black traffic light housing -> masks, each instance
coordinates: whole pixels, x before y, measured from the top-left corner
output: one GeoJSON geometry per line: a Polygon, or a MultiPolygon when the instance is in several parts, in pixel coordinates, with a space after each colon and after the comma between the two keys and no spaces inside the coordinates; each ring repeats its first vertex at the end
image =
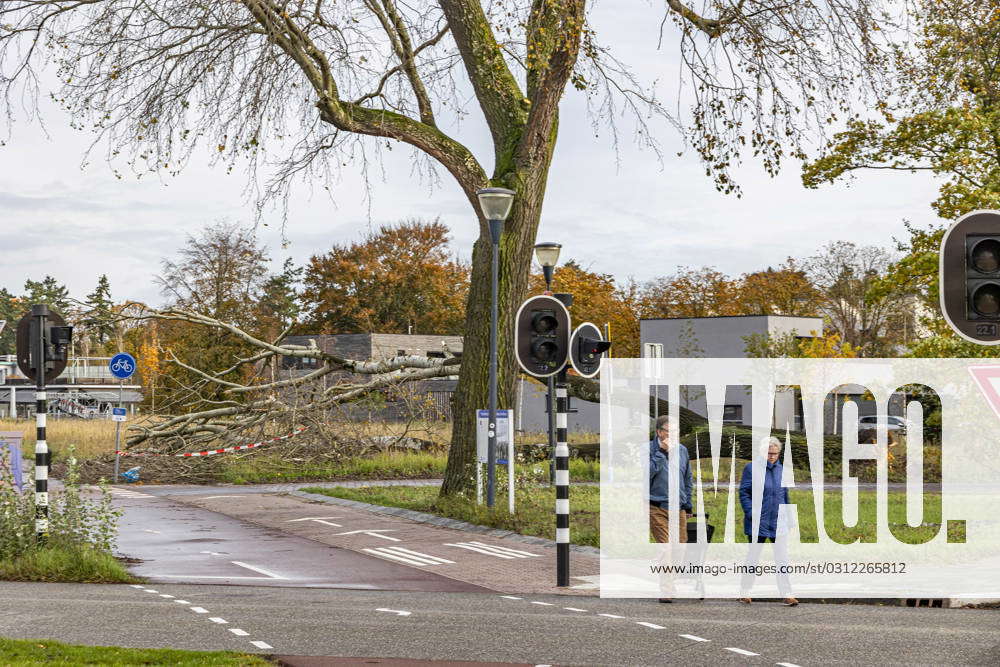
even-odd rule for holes
{"type": "Polygon", "coordinates": [[[978,344],[991,345],[1000,343],[1000,211],[977,211],[961,217],[943,236],[940,252],[940,296],[942,312],[947,322],[960,337],[978,344]]]}
{"type": "Polygon", "coordinates": [[[73,327],[67,326],[61,315],[44,305],[32,305],[32,310],[25,314],[18,323],[16,334],[16,347],[18,367],[29,379],[36,380],[39,365],[44,365],[44,382],[51,382],[64,371],[68,360],[73,327]],[[40,320],[44,322],[42,332],[44,337],[40,340],[38,328],[40,320]]]}
{"type": "Polygon", "coordinates": [[[604,341],[599,328],[594,324],[587,322],[577,327],[571,336],[570,349],[571,354],[570,359],[572,367],[581,376],[587,378],[594,377],[599,371],[601,360],[611,345],[609,341],[604,341]]]}
{"type": "Polygon", "coordinates": [[[569,313],[563,303],[554,297],[546,294],[529,298],[523,303],[518,311],[515,321],[515,348],[518,363],[525,372],[535,377],[547,377],[556,373],[565,366],[569,355],[570,321],[569,313]]]}

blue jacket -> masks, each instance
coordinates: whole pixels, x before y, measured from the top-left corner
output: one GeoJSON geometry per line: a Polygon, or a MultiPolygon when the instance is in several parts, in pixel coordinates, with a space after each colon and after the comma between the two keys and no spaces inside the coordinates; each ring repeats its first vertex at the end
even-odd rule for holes
{"type": "MultiPolygon", "coordinates": [[[[758,537],[776,538],[777,534],[779,505],[784,504],[789,504],[788,488],[782,486],[782,465],[777,462],[773,464],[764,463],[763,479],[764,487],[762,495],[760,519],[758,537]]],[[[746,465],[742,473],[740,484],[740,500],[744,515],[744,533],[751,538],[753,528],[752,499],[753,470],[754,462],[746,465]]]]}
{"type": "MultiPolygon", "coordinates": [[[[658,439],[654,437],[650,442],[650,501],[668,502],[669,474],[667,455],[660,449],[658,439]]],[[[691,511],[692,476],[688,451],[684,445],[677,443],[670,452],[679,456],[678,466],[680,486],[679,493],[679,504],[681,509],[691,511]]]]}

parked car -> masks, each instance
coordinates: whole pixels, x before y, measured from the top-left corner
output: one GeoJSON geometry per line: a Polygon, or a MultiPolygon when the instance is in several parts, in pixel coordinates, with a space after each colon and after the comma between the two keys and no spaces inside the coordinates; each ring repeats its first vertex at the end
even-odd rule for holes
{"type": "Polygon", "coordinates": [[[896,431],[905,432],[906,428],[906,420],[901,417],[895,416],[885,416],[881,417],[874,415],[861,417],[859,420],[859,426],[860,430],[868,430],[875,429],[879,423],[885,423],[886,427],[888,431],[896,431]]]}

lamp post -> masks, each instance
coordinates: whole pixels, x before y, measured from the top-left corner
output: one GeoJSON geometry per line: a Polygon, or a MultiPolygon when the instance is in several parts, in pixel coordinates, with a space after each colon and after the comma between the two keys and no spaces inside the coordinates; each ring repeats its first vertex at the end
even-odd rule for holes
{"type": "MultiPolygon", "coordinates": [[[[555,375],[550,375],[546,378],[547,384],[547,392],[546,401],[548,424],[548,442],[550,453],[549,475],[551,484],[555,484],[556,418],[554,400],[555,402],[555,375]]],[[[542,267],[546,285],[546,293],[551,294],[551,290],[554,268],[558,260],[561,249],[561,244],[550,242],[542,242],[534,246],[536,260],[542,267]]]]}
{"type": "Polygon", "coordinates": [[[490,336],[488,449],[487,456],[487,507],[493,507],[495,500],[495,478],[497,422],[496,418],[497,388],[497,344],[499,243],[505,221],[509,214],[516,192],[503,188],[485,188],[477,191],[477,195],[483,215],[488,221],[492,247],[491,325],[490,336]]]}

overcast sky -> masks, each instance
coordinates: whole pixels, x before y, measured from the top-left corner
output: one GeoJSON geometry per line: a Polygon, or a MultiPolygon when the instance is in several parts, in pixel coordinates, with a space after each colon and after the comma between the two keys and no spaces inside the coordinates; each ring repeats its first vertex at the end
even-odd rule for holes
{"type": "MultiPolygon", "coordinates": [[[[903,233],[903,219],[923,225],[937,220],[929,206],[938,188],[928,175],[865,172],[855,183],[807,190],[801,186],[798,165],[790,162],[781,176],[772,180],[753,162],[736,172],[744,193],[742,199],[717,193],[696,156],[684,148],[677,131],[661,126],[659,134],[665,156],[662,165],[650,151],[637,150],[628,140],[631,123],[622,124],[625,136],[617,158],[606,135],[594,137],[582,95],[572,90],[562,102],[560,132],[538,239],[563,243],[564,255],[596,271],[644,280],[672,272],[679,266],[713,266],[732,275],[781,263],[786,256],[807,257],[828,241],[842,239],[887,246],[903,233]]],[[[93,289],[99,274],[108,274],[115,299],[161,300],[151,278],[163,257],[172,255],[190,233],[219,218],[250,222],[254,214],[244,194],[245,176],[207,167],[208,151],[195,155],[188,170],[176,177],[118,180],[100,158],[80,169],[89,136],[69,130],[66,114],[46,107],[45,128],[22,119],[15,125],[11,139],[0,153],[0,226],[3,230],[0,284],[19,294],[25,279],[53,275],[80,298],[93,289]]],[[[287,255],[300,263],[335,244],[355,240],[371,228],[408,217],[440,218],[452,229],[454,251],[468,257],[477,227],[464,196],[444,172],[442,188],[432,189],[415,181],[407,149],[388,152],[383,172],[373,184],[373,201],[364,200],[361,178],[347,175],[333,187],[336,204],[301,187],[294,191],[286,233],[289,247],[282,249],[278,214],[266,216],[259,235],[269,245],[276,270],[287,255]]],[[[676,102],[676,46],[666,39],[661,50],[656,49],[660,10],[603,2],[592,16],[597,32],[645,81],[664,81],[661,92],[669,102],[676,102]]],[[[482,123],[466,122],[456,136],[472,148],[489,172],[492,157],[482,123]]]]}

